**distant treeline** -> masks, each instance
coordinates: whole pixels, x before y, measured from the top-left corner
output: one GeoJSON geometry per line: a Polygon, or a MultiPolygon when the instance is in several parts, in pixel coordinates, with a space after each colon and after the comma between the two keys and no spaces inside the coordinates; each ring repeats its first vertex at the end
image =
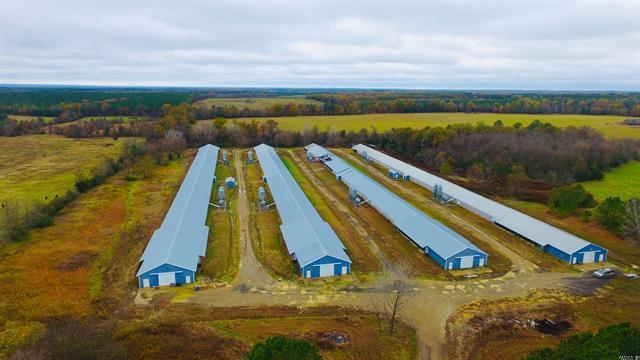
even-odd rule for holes
{"type": "Polygon", "coordinates": [[[315,142],[323,145],[344,147],[359,143],[371,144],[399,157],[443,175],[462,175],[468,180],[467,186],[488,194],[497,194],[546,203],[549,190],[554,186],[569,184],[573,182],[602,179],[605,171],[632,160],[640,160],[640,139],[605,139],[603,135],[588,127],[573,127],[561,128],[536,120],[527,125],[519,123],[507,127],[499,120],[492,124],[461,124],[422,129],[396,128],[383,132],[365,129],[358,131],[321,131],[317,126],[301,132],[281,130],[275,120],[243,122],[218,118],[212,121],[197,121],[196,108],[183,104],[177,106],[166,105],[163,110],[164,116],[154,121],[138,121],[127,123],[116,123],[106,120],[86,121],[63,125],[42,125],[38,127],[29,122],[17,123],[0,119],[0,135],[8,129],[15,135],[48,132],[74,138],[105,136],[119,137],[124,136],[144,137],[152,141],[162,139],[169,132],[179,132],[190,148],[210,143],[223,147],[247,147],[264,143],[281,147],[303,146],[315,142]]]}
{"type": "Polygon", "coordinates": [[[193,110],[197,119],[248,117],[268,117],[310,115],[334,115],[392,113],[465,112],[519,113],[538,114],[580,114],[640,116],[640,93],[589,93],[585,92],[565,93],[541,92],[537,93],[472,91],[468,92],[440,91],[416,91],[386,90],[382,91],[309,89],[302,90],[282,89],[200,89],[124,88],[120,89],[106,88],[24,88],[0,87],[0,113],[35,116],[48,116],[57,118],[56,122],[65,122],[88,116],[136,116],[157,117],[162,116],[162,105],[191,104],[201,99],[215,97],[273,97],[291,95],[300,95],[323,102],[323,105],[307,104],[275,104],[263,109],[251,109],[234,106],[223,106],[199,107],[193,110]]]}
{"type": "Polygon", "coordinates": [[[535,182],[542,182],[542,188],[548,191],[549,185],[561,185],[579,181],[602,179],[605,171],[634,159],[640,159],[640,141],[631,139],[609,140],[590,128],[559,128],[536,120],[527,126],[517,124],[512,127],[506,127],[498,120],[493,126],[465,124],[434,128],[415,129],[409,128],[392,129],[381,133],[364,129],[357,131],[321,131],[316,127],[300,132],[279,130],[276,121],[259,122],[233,122],[229,124],[222,118],[212,123],[201,123],[186,132],[188,146],[197,146],[207,143],[213,143],[225,147],[238,146],[242,147],[265,143],[282,147],[302,146],[314,143],[330,146],[349,146],[359,143],[372,144],[390,153],[444,175],[463,175],[472,182],[468,184],[486,193],[514,196],[545,202],[547,197],[538,198],[525,192],[535,182]]]}

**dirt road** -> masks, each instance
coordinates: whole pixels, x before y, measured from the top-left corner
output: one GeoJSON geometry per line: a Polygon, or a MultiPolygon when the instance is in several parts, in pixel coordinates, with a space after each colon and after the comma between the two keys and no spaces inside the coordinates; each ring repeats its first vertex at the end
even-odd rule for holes
{"type": "Polygon", "coordinates": [[[274,286],[277,283],[270,277],[254,254],[252,244],[250,233],[250,208],[246,191],[244,163],[241,151],[234,151],[234,164],[238,180],[238,192],[237,200],[238,224],[241,253],[239,272],[233,283],[241,288],[254,289],[262,289],[274,286]]]}
{"type": "MultiPolygon", "coordinates": [[[[488,279],[457,281],[415,280],[411,297],[401,314],[402,319],[416,329],[421,359],[440,359],[444,357],[445,334],[446,319],[459,307],[474,300],[524,296],[529,290],[538,288],[559,289],[575,292],[575,284],[580,283],[592,287],[601,285],[596,279],[584,274],[541,273],[529,272],[510,272],[501,277],[488,279]]],[[[319,285],[301,285],[294,282],[284,281],[268,289],[253,289],[244,292],[232,287],[205,290],[194,293],[186,302],[206,304],[223,307],[232,306],[267,306],[284,305],[304,307],[322,305],[336,305],[351,306],[373,311],[373,295],[380,290],[374,287],[373,283],[361,283],[356,281],[352,286],[337,289],[319,285]]]]}

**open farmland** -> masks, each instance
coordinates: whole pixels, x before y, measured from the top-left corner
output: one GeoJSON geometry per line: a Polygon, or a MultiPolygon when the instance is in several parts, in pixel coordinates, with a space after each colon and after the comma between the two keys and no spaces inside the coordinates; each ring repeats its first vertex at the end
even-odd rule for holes
{"type": "Polygon", "coordinates": [[[180,159],[165,166],[153,166],[144,180],[126,181],[124,172],[116,175],[103,184],[91,190],[72,203],[57,216],[54,225],[32,231],[27,242],[5,244],[0,250],[0,280],[4,285],[0,289],[0,357],[35,337],[41,336],[45,321],[52,316],[90,316],[127,301],[136,282],[134,276],[140,256],[154,229],[158,227],[190,162],[193,152],[189,152],[180,159]]]}
{"type": "MultiPolygon", "coordinates": [[[[8,115],[8,119],[17,121],[21,122],[24,121],[29,122],[37,120],[39,118],[38,116],[20,115],[8,115]]],[[[50,122],[53,121],[54,117],[48,116],[41,116],[42,119],[45,124],[50,122]]]]}
{"type": "Polygon", "coordinates": [[[86,175],[109,158],[116,160],[121,152],[121,147],[125,140],[114,140],[110,138],[78,139],[72,139],[51,135],[35,135],[6,138],[0,138],[0,187],[2,191],[0,195],[0,202],[8,200],[18,200],[23,203],[45,202],[52,199],[57,195],[61,196],[74,187],[75,182],[79,175],[86,175]]]}
{"type": "Polygon", "coordinates": [[[270,106],[279,105],[295,104],[296,105],[309,105],[311,104],[320,106],[324,103],[318,101],[301,97],[276,97],[272,98],[210,98],[201,100],[196,102],[195,105],[209,108],[213,106],[218,107],[227,107],[234,106],[241,110],[246,108],[250,110],[263,110],[270,106]]]}
{"type": "MultiPolygon", "coordinates": [[[[378,114],[327,116],[312,116],[282,117],[274,118],[279,124],[281,129],[298,131],[308,129],[315,126],[322,130],[328,128],[336,130],[351,130],[355,131],[365,128],[369,130],[374,128],[378,131],[384,131],[391,128],[406,127],[416,128],[431,127],[443,127],[453,124],[457,124],[483,122],[491,126],[496,120],[501,120],[505,125],[510,126],[519,122],[526,126],[535,119],[552,124],[559,127],[576,126],[589,126],[603,133],[608,137],[615,138],[633,137],[640,138],[640,127],[632,127],[621,125],[620,122],[629,117],[619,116],[567,115],[555,114],[551,115],[535,114],[508,114],[486,113],[403,113],[401,114],[378,114]]],[[[266,121],[266,118],[255,118],[259,121],[266,121]]],[[[237,121],[250,121],[255,119],[243,119],[237,121]]]]}
{"type": "Polygon", "coordinates": [[[592,181],[579,183],[588,191],[592,193],[598,201],[602,201],[609,197],[619,196],[624,200],[634,197],[640,198],[640,161],[632,161],[605,173],[604,179],[600,181],[592,181]]]}

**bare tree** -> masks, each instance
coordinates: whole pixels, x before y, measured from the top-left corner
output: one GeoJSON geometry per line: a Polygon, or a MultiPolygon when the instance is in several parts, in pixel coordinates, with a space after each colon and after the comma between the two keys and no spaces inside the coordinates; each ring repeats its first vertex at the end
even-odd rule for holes
{"type": "Polygon", "coordinates": [[[385,264],[385,271],[377,290],[378,290],[372,299],[372,305],[377,314],[378,326],[382,331],[384,322],[388,325],[389,334],[395,332],[397,320],[411,295],[411,289],[410,278],[413,272],[413,268],[409,262],[404,261],[394,265],[385,264]]]}

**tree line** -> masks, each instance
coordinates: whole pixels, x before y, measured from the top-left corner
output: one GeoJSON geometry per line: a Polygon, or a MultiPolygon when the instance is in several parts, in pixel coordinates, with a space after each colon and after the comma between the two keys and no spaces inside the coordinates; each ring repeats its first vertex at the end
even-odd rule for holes
{"type": "Polygon", "coordinates": [[[108,120],[84,121],[61,126],[46,125],[37,131],[55,133],[70,137],[131,136],[159,139],[170,129],[182,133],[187,145],[192,147],[210,143],[225,147],[245,147],[265,143],[282,147],[303,146],[313,142],[329,146],[349,146],[359,143],[371,144],[408,161],[443,175],[461,175],[468,179],[466,186],[485,193],[517,197],[522,199],[546,202],[549,190],[553,187],[583,181],[602,179],[604,172],[629,161],[640,159],[640,141],[633,139],[607,139],[600,133],[588,127],[573,127],[561,128],[536,120],[528,124],[517,123],[507,127],[499,120],[492,124],[457,124],[444,127],[406,128],[394,128],[381,133],[373,129],[362,129],[358,131],[345,131],[321,130],[315,127],[300,131],[286,131],[279,128],[276,120],[256,121],[240,121],[217,118],[211,121],[198,121],[198,108],[187,104],[172,106],[167,104],[162,108],[163,116],[154,121],[136,121],[128,123],[115,123],[108,120]]]}
{"type": "Polygon", "coordinates": [[[234,106],[197,107],[194,111],[198,119],[249,117],[268,117],[310,115],[340,115],[386,113],[471,112],[546,114],[580,114],[640,116],[640,93],[589,93],[583,92],[565,93],[543,92],[520,93],[471,91],[467,92],[445,91],[370,90],[268,89],[205,89],[189,88],[185,89],[157,88],[24,88],[0,87],[0,113],[22,115],[55,117],[55,122],[66,122],[89,116],[142,116],[154,118],[162,116],[163,104],[177,105],[183,103],[192,104],[201,99],[216,97],[273,97],[289,95],[303,95],[307,98],[320,101],[323,105],[285,103],[272,105],[262,109],[251,109],[234,106]]]}

